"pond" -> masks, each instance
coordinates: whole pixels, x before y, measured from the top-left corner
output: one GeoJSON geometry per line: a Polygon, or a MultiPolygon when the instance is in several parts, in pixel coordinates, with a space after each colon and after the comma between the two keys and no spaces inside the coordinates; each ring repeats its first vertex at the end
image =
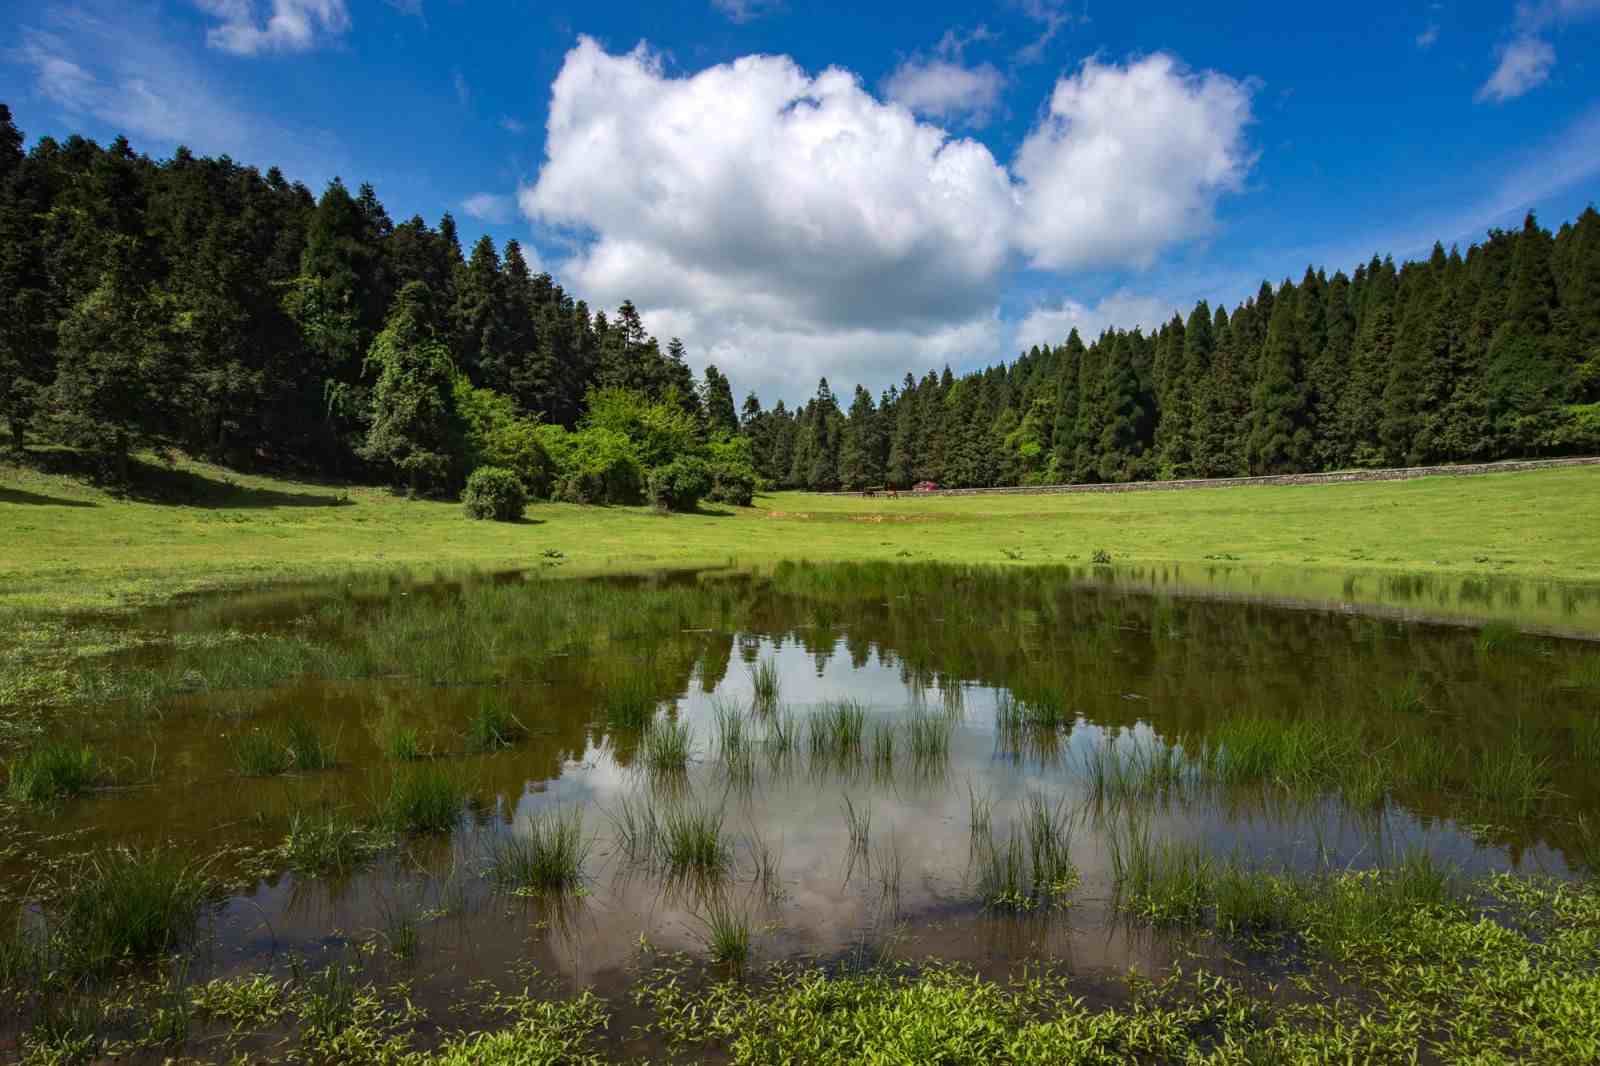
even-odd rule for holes
{"type": "MultiPolygon", "coordinates": [[[[61,1001],[102,1000],[126,966],[110,948],[74,946],[73,891],[116,860],[159,856],[206,883],[194,929],[160,945],[140,972],[167,991],[253,975],[309,986],[315,973],[346,972],[404,993],[415,1019],[392,1025],[422,1048],[491,1011],[485,989],[592,992],[613,1007],[604,1038],[617,1055],[666,1053],[639,994],[662,968],[692,984],[791,964],[836,972],[936,959],[997,980],[1034,969],[1071,975],[1078,996],[1123,1001],[1129,970],[1156,976],[1187,964],[1268,982],[1294,970],[1265,940],[1193,935],[1233,922],[1220,885],[1254,877],[1285,886],[1336,873],[1421,869],[1462,885],[1502,872],[1580,882],[1595,862],[1600,786],[1600,648],[1600,608],[1591,590],[1399,578],[1275,583],[1221,566],[1203,572],[788,564],[758,574],[737,570],[578,580],[531,573],[419,583],[357,583],[188,602],[129,622],[151,639],[78,666],[50,735],[85,765],[86,788],[22,794],[23,755],[11,761],[0,884],[15,936],[76,976],[61,1001]]],[[[189,1056],[288,1056],[307,1019],[278,1014],[242,1034],[212,1016],[184,1021],[189,1056]]],[[[0,1056],[53,1009],[51,996],[16,990],[15,1023],[0,1022],[0,1056]]],[[[149,1013],[101,1011],[92,1027],[159,1061],[136,1037],[149,1013]]],[[[11,979],[28,972],[14,946],[11,979]]]]}

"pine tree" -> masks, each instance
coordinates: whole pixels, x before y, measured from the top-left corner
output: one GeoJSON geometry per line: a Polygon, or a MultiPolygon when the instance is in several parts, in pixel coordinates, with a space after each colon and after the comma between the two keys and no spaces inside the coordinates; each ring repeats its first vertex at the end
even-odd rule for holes
{"type": "MultiPolygon", "coordinates": [[[[739,431],[739,420],[735,411],[731,386],[727,378],[722,375],[716,366],[708,364],[705,371],[702,393],[702,404],[708,429],[713,435],[722,434],[731,436],[739,431]]],[[[674,337],[673,346],[678,343],[674,337]]]]}
{"type": "Polygon", "coordinates": [[[1298,320],[1295,289],[1287,280],[1276,296],[1262,353],[1260,375],[1253,394],[1252,430],[1249,443],[1251,470],[1260,474],[1287,473],[1306,469],[1311,455],[1310,398],[1304,371],[1301,328],[1298,320]]]}
{"type": "Polygon", "coordinates": [[[877,411],[871,396],[862,386],[857,385],[839,445],[838,458],[838,479],[846,490],[859,491],[882,485],[883,473],[879,453],[877,411]]]}
{"type": "Polygon", "coordinates": [[[913,483],[916,464],[915,448],[918,435],[919,401],[916,382],[909,371],[905,376],[894,410],[894,425],[887,459],[885,477],[888,485],[895,488],[907,488],[913,483]]]}
{"type": "Polygon", "coordinates": [[[1061,481],[1076,480],[1078,425],[1080,414],[1080,368],[1086,352],[1077,330],[1073,328],[1058,355],[1057,364],[1057,388],[1055,406],[1055,419],[1052,432],[1053,466],[1055,478],[1061,481]]]}
{"type": "Polygon", "coordinates": [[[1550,329],[1557,296],[1551,266],[1551,238],[1529,213],[1516,243],[1504,318],[1491,339],[1487,355],[1486,378],[1489,416],[1502,448],[1507,451],[1538,451],[1544,444],[1552,426],[1550,407],[1561,397],[1560,364],[1552,350],[1550,329]]]}

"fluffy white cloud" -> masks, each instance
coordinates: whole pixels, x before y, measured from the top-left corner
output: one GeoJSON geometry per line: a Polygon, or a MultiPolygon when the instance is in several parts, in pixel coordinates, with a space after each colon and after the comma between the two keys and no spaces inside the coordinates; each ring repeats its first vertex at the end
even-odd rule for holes
{"type": "Polygon", "coordinates": [[[322,35],[339,35],[350,27],[350,18],[345,0],[271,0],[265,20],[261,20],[256,0],[195,0],[198,7],[220,19],[222,23],[208,30],[207,41],[211,46],[236,55],[250,55],[274,51],[306,51],[313,47],[322,35]]]}
{"type": "Polygon", "coordinates": [[[614,56],[586,37],[569,53],[552,89],[544,163],[535,181],[519,190],[520,208],[547,234],[566,232],[576,248],[561,274],[594,305],[610,307],[631,298],[658,336],[682,336],[695,356],[736,374],[736,385],[793,393],[821,376],[880,387],[910,366],[997,358],[1008,333],[996,313],[1001,276],[1025,253],[1037,266],[1053,268],[1149,261],[1161,246],[1207,230],[1216,196],[1239,185],[1251,162],[1241,134],[1249,116],[1249,89],[1223,76],[1190,74],[1162,55],[1121,67],[1090,63],[1058,85],[1049,114],[1027,140],[1011,173],[981,144],[920,120],[905,106],[875,98],[850,73],[833,68],[812,77],[786,57],[750,56],[684,77],[668,76],[659,57],[644,47],[614,56]]]}
{"type": "Polygon", "coordinates": [[[1023,142],[1012,168],[1021,183],[1021,216],[1017,242],[1036,267],[1070,270],[1096,264],[1149,265],[1163,246],[1206,233],[1212,227],[1214,203],[1222,193],[1239,190],[1254,160],[1244,135],[1251,118],[1251,86],[1215,72],[1189,73],[1171,55],[1155,54],[1121,67],[1088,59],[1077,73],[1056,83],[1047,114],[1023,142]]]}
{"type": "Polygon", "coordinates": [[[1556,58],[1553,46],[1539,37],[1519,37],[1501,49],[1499,63],[1490,78],[1478,91],[1477,98],[1498,103],[1517,98],[1546,81],[1556,58]]]}
{"type": "Polygon", "coordinates": [[[811,78],[786,57],[751,56],[680,79],[665,76],[658,57],[643,48],[615,57],[584,38],[570,53],[553,87],[544,167],[520,195],[523,212],[541,224],[574,227],[595,237],[564,269],[576,289],[603,306],[631,297],[660,335],[679,334],[711,359],[744,343],[768,382],[837,374],[861,358],[913,358],[924,342],[952,345],[992,317],[999,273],[1008,259],[1013,200],[1008,176],[984,146],[916,120],[906,108],[879,102],[845,71],[831,69],[811,78]]]}
{"type": "Polygon", "coordinates": [[[926,116],[939,119],[965,119],[976,125],[983,124],[998,104],[1005,77],[989,63],[969,67],[945,59],[921,60],[912,59],[901,63],[885,82],[884,91],[888,98],[926,116]]]}
{"type": "Polygon", "coordinates": [[[471,218],[493,224],[501,224],[511,221],[515,212],[515,205],[511,197],[484,192],[476,194],[463,200],[460,205],[462,211],[471,218]]]}
{"type": "Polygon", "coordinates": [[[1177,306],[1175,302],[1156,297],[1136,295],[1128,292],[1115,292],[1090,306],[1068,298],[1058,304],[1036,307],[1017,325],[1014,345],[1021,351],[1036,345],[1060,345],[1075,327],[1085,343],[1091,343],[1107,328],[1152,330],[1171,318],[1177,306]]]}

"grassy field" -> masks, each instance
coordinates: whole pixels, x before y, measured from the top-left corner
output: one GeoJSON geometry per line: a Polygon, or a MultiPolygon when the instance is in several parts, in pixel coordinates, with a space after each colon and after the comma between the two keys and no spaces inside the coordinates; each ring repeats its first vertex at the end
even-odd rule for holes
{"type": "Polygon", "coordinates": [[[1120,562],[1226,562],[1319,570],[1501,575],[1583,581],[1600,580],[1600,467],[1383,483],[1091,495],[873,499],[785,493],[760,497],[753,509],[708,507],[700,514],[660,516],[645,508],[603,508],[536,503],[520,525],[468,521],[454,503],[405,500],[378,488],[349,488],[238,474],[202,464],[182,462],[172,468],[147,464],[137,493],[117,498],[69,476],[12,465],[0,466],[0,608],[113,608],[156,602],[185,591],[394,568],[430,571],[531,566],[558,559],[569,572],[596,572],[678,565],[758,564],[786,558],[825,560],[913,559],[1017,565],[1086,562],[1099,550],[1120,562]]]}

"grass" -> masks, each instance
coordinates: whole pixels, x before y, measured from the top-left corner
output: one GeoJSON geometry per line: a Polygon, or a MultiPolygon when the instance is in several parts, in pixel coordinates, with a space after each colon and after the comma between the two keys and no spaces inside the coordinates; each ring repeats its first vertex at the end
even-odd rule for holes
{"type": "Polygon", "coordinates": [[[669,719],[655,719],[647,727],[643,735],[641,751],[645,766],[651,773],[665,775],[685,773],[693,745],[691,729],[687,723],[669,719]]]}
{"type": "Polygon", "coordinates": [[[467,797],[467,790],[457,776],[442,767],[424,765],[395,773],[391,779],[388,791],[382,801],[382,818],[387,827],[396,832],[429,833],[447,832],[455,828],[467,797]]]}
{"type": "Polygon", "coordinates": [[[468,751],[478,753],[490,753],[508,748],[516,744],[526,736],[527,730],[505,704],[503,694],[496,692],[487,692],[481,697],[476,710],[469,722],[466,734],[466,746],[468,751]]]}
{"type": "Polygon", "coordinates": [[[1492,654],[1505,651],[1515,647],[1522,639],[1521,629],[1514,624],[1506,621],[1495,620],[1482,625],[1475,638],[1475,647],[1480,654],[1492,654]]]}
{"type": "Polygon", "coordinates": [[[1089,495],[866,499],[796,494],[763,495],[755,508],[682,516],[666,539],[650,509],[536,504],[529,525],[466,522],[452,502],[401,499],[380,488],[346,488],[245,474],[181,459],[178,468],[192,486],[183,498],[157,502],[137,494],[120,498],[63,476],[0,464],[0,485],[46,500],[42,506],[9,506],[0,512],[0,537],[9,547],[0,570],[0,606],[23,608],[92,608],[161,601],[196,590],[410,568],[418,571],[525,566],[538,551],[560,551],[572,572],[605,572],[651,566],[772,562],[801,554],[814,561],[895,560],[908,550],[919,560],[994,562],[997,530],[1023,558],[1006,566],[1084,562],[1102,546],[1121,564],[1191,562],[1201,566],[1222,550],[1253,566],[1297,570],[1300,589],[1319,597],[1321,587],[1303,575],[1308,568],[1329,571],[1324,598],[1340,598],[1342,582],[1333,572],[1350,569],[1437,574],[1487,574],[1579,580],[1600,578],[1591,524],[1600,471],[1590,468],[1360,484],[1089,495]]]}
{"type": "Polygon", "coordinates": [[[6,796],[14,802],[36,805],[45,805],[80,795],[94,786],[102,773],[97,753],[84,744],[66,741],[55,741],[40,744],[7,762],[6,796]]]}
{"type": "Polygon", "coordinates": [[[301,873],[341,875],[353,870],[389,843],[389,835],[360,822],[345,812],[329,809],[293,812],[289,832],[277,851],[288,867],[301,873]]]}
{"type": "Polygon", "coordinates": [[[862,756],[866,717],[865,707],[857,701],[846,699],[826,702],[809,718],[807,735],[812,760],[831,760],[843,763],[858,760],[862,756]]]}
{"type": "Polygon", "coordinates": [[[914,763],[920,767],[936,766],[948,762],[954,725],[949,717],[922,712],[913,714],[906,720],[905,727],[907,746],[914,763]]]}
{"type": "Polygon", "coordinates": [[[654,717],[659,701],[647,675],[630,672],[612,682],[604,691],[604,712],[607,723],[614,729],[637,730],[644,729],[654,717]]]}
{"type": "Polygon", "coordinates": [[[566,811],[552,810],[536,813],[524,822],[522,830],[497,838],[489,853],[490,877],[502,888],[538,894],[569,892],[581,887],[584,864],[593,845],[593,839],[583,834],[582,811],[573,806],[566,811]]]}
{"type": "Polygon", "coordinates": [[[752,929],[750,921],[740,909],[718,894],[711,901],[704,916],[700,920],[705,927],[703,939],[708,954],[713,961],[727,966],[741,972],[751,955],[752,929]]]}
{"type": "Polygon", "coordinates": [[[52,943],[73,971],[96,972],[122,959],[148,958],[176,947],[190,935],[210,887],[202,867],[173,850],[161,848],[116,848],[91,856],[73,871],[66,893],[52,910],[52,943]]]}
{"type": "Polygon", "coordinates": [[[731,848],[723,833],[723,811],[698,806],[674,805],[659,818],[658,848],[661,863],[671,877],[702,882],[713,882],[725,876],[732,864],[731,848]]]}
{"type": "Polygon", "coordinates": [[[776,661],[771,659],[762,659],[751,668],[750,673],[753,691],[753,703],[756,710],[761,713],[771,712],[778,707],[781,693],[780,677],[776,661]]]}
{"type": "Polygon", "coordinates": [[[1507,740],[1487,746],[1473,760],[1467,784],[1469,792],[1479,800],[1513,816],[1523,818],[1531,817],[1549,792],[1550,760],[1532,750],[1520,727],[1507,740]]]}
{"type": "Polygon", "coordinates": [[[274,776],[291,770],[314,771],[332,768],[337,762],[336,744],[328,739],[304,717],[294,717],[274,729],[253,729],[235,735],[230,739],[229,747],[236,768],[241,775],[248,777],[274,776]]]}
{"type": "Polygon", "coordinates": [[[1063,799],[1052,805],[1039,793],[1029,793],[1004,839],[1000,839],[993,829],[990,799],[969,790],[971,836],[968,853],[974,869],[978,895],[985,907],[997,911],[1026,912],[1041,906],[1064,906],[1081,878],[1071,856],[1071,824],[1063,799]]]}

